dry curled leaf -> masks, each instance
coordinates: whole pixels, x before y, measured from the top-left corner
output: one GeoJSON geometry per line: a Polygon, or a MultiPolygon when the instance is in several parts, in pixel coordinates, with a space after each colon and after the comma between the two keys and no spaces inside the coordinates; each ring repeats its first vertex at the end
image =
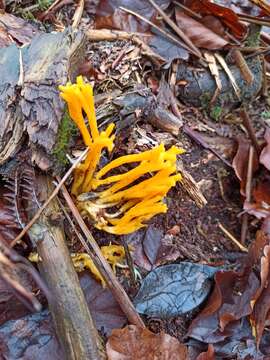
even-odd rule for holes
{"type": "Polygon", "coordinates": [[[176,339],[165,333],[155,334],[145,328],[143,329],[139,328],[134,325],[130,325],[122,329],[113,330],[112,335],[110,336],[106,345],[108,360],[187,360],[187,348],[176,339]]]}
{"type": "Polygon", "coordinates": [[[114,328],[119,328],[123,326],[127,321],[126,317],[117,303],[109,289],[104,289],[101,284],[92,278],[89,274],[85,272],[80,278],[80,283],[84,292],[86,300],[91,312],[93,319],[98,330],[102,331],[104,334],[109,335],[114,328]]]}
{"type": "Polygon", "coordinates": [[[196,360],[214,360],[216,359],[215,354],[214,348],[212,344],[210,344],[207,351],[202,353],[198,356],[196,360]]]}
{"type": "MultiPolygon", "coordinates": [[[[38,33],[37,29],[24,20],[7,13],[0,13],[0,48],[7,46],[13,43],[20,45],[23,45],[30,42],[34,35],[38,33]]],[[[1,0],[0,2],[0,8],[1,10],[1,0]]]]}
{"type": "MultiPolygon", "coordinates": [[[[226,4],[226,7],[220,5],[209,1],[210,0],[188,0],[186,6],[190,6],[191,9],[196,12],[201,14],[202,16],[213,15],[223,22],[232,32],[235,36],[241,39],[245,36],[247,29],[245,25],[240,21],[238,16],[233,10],[229,8],[231,4],[226,4]]],[[[239,2],[242,3],[242,1],[239,2]]]]}
{"type": "Polygon", "coordinates": [[[185,262],[178,264],[171,264],[158,267],[147,275],[143,280],[139,291],[134,300],[134,303],[138,312],[154,317],[163,318],[170,318],[190,311],[199,306],[207,297],[211,289],[212,283],[211,279],[218,269],[210,266],[185,262]]]}
{"type": "Polygon", "coordinates": [[[226,40],[198,21],[187,15],[182,11],[176,8],[176,20],[179,27],[197,47],[206,49],[210,50],[214,50],[221,49],[229,43],[226,40]]]}

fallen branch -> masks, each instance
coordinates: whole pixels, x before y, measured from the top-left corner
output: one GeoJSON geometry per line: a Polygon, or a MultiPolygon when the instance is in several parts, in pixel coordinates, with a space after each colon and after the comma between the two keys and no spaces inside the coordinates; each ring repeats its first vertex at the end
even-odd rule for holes
{"type": "MultiPolygon", "coordinates": [[[[90,313],[67,247],[65,241],[64,229],[60,221],[52,221],[49,219],[55,218],[55,214],[59,214],[60,210],[56,200],[52,200],[48,205],[45,212],[38,218],[38,222],[28,231],[31,240],[37,247],[38,254],[42,260],[39,266],[41,271],[45,278],[53,297],[49,304],[58,338],[62,345],[65,355],[65,359],[76,360],[81,360],[85,359],[98,360],[100,359],[98,348],[99,338],[90,313]]],[[[47,198],[52,189],[52,181],[50,177],[40,177],[38,185],[42,191],[41,198],[47,198]]]]}

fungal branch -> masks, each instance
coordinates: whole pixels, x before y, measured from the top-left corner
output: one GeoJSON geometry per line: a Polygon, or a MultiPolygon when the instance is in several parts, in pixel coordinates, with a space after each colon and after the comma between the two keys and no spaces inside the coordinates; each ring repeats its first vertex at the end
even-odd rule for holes
{"type": "Polygon", "coordinates": [[[79,208],[83,214],[88,214],[94,221],[95,227],[113,234],[127,234],[146,226],[145,222],[157,214],[167,212],[167,206],[163,201],[169,190],[181,179],[181,175],[177,173],[176,166],[177,155],[182,154],[184,150],[173,146],[167,150],[162,144],[150,150],[135,154],[122,156],[112,161],[102,168],[97,170],[103,149],[107,149],[110,153],[113,148],[114,135],[112,135],[114,124],[110,124],[105,131],[99,132],[95,115],[93,89],[89,84],[84,83],[82,77],[78,77],[76,84],[69,84],[60,87],[62,98],[67,102],[70,115],[78,127],[84,140],[85,145],[89,147],[89,154],[85,160],[75,171],[72,192],[77,198],[79,208]],[[84,193],[91,193],[90,200],[85,200],[84,193]],[[89,131],[84,120],[84,113],[88,119],[89,131]]]}

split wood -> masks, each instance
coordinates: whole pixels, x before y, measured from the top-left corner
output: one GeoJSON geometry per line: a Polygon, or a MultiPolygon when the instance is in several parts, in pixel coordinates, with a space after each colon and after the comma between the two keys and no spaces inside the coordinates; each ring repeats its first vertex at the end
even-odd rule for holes
{"type": "MultiPolygon", "coordinates": [[[[84,235],[87,240],[87,242],[80,237],[83,245],[88,254],[93,260],[98,269],[105,280],[107,285],[111,291],[122,310],[126,315],[130,323],[142,328],[146,327],[139,315],[136,311],[131,301],[123,288],[117,279],[110,266],[104,257],[96,241],[82,218],[79,212],[67,190],[63,184],[61,188],[64,198],[72,214],[82,231],[84,235]]],[[[61,180],[58,177],[57,181],[61,180]]]]}

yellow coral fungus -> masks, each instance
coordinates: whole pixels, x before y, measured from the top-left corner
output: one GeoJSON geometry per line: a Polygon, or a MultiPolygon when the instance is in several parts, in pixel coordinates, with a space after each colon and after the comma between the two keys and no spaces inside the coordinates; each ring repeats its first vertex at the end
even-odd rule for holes
{"type": "Polygon", "coordinates": [[[122,156],[112,161],[98,171],[97,167],[103,149],[112,150],[114,137],[112,133],[115,124],[110,124],[106,130],[101,132],[98,131],[94,109],[93,91],[90,85],[84,84],[82,78],[78,77],[77,84],[69,84],[61,89],[61,95],[67,102],[71,117],[80,129],[86,146],[90,148],[89,155],[82,165],[76,168],[72,190],[72,194],[77,195],[79,209],[85,214],[89,214],[94,221],[94,225],[98,228],[114,234],[127,234],[145,226],[145,222],[157,214],[167,212],[167,206],[162,201],[170,189],[181,179],[181,175],[177,173],[176,168],[177,155],[181,154],[185,151],[174,146],[167,150],[162,144],[150,150],[136,154],[122,156]],[[90,133],[86,127],[83,116],[83,110],[87,116],[90,130],[90,133]],[[85,198],[84,193],[91,192],[89,198],[85,198]],[[129,167],[128,171],[122,172],[123,167],[129,167]]]}

